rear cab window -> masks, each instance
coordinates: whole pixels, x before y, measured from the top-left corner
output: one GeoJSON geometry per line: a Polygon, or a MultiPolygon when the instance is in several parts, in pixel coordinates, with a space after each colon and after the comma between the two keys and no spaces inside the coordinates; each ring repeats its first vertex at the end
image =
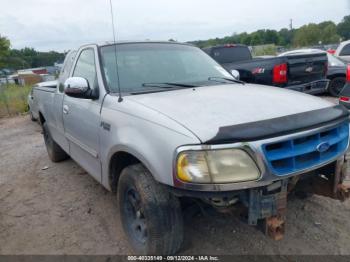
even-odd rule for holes
{"type": "Polygon", "coordinates": [[[249,48],[244,46],[229,46],[227,47],[223,47],[213,48],[212,50],[212,54],[211,54],[214,59],[221,64],[224,63],[229,63],[242,61],[251,60],[252,58],[249,48]]]}
{"type": "Polygon", "coordinates": [[[344,47],[341,51],[339,55],[342,56],[350,56],[350,44],[348,44],[345,46],[344,47]]]}
{"type": "Polygon", "coordinates": [[[62,93],[63,93],[64,89],[64,83],[67,78],[68,78],[72,68],[77,52],[76,50],[72,50],[67,54],[62,68],[60,73],[59,80],[59,92],[62,93]]]}

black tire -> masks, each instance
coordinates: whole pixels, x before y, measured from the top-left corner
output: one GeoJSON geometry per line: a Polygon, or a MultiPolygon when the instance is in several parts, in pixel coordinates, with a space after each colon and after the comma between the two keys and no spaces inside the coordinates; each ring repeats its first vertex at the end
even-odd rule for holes
{"type": "Polygon", "coordinates": [[[179,199],[168,192],[164,186],[155,181],[147,169],[141,164],[136,164],[126,167],[122,172],[118,184],[118,201],[123,228],[129,242],[136,254],[151,255],[168,255],[175,254],[181,247],[183,240],[183,218],[179,199]]]}
{"type": "Polygon", "coordinates": [[[44,122],[42,126],[43,126],[43,134],[46,147],[49,157],[50,158],[52,162],[60,162],[67,159],[69,157],[65,151],[54,141],[50,133],[46,122],[44,122]]]}
{"type": "Polygon", "coordinates": [[[346,83],[345,77],[338,77],[334,78],[330,81],[328,90],[331,95],[335,97],[338,97],[339,95],[346,83]]]}

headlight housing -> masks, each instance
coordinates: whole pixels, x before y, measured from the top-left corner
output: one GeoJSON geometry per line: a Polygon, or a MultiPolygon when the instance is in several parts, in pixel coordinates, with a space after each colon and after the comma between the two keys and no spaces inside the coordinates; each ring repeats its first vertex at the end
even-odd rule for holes
{"type": "Polygon", "coordinates": [[[221,149],[219,150],[187,151],[179,153],[176,164],[177,178],[184,182],[191,183],[204,183],[202,184],[215,183],[219,184],[226,183],[230,183],[250,181],[257,180],[260,176],[260,172],[254,161],[252,159],[246,152],[240,149],[221,149]]]}

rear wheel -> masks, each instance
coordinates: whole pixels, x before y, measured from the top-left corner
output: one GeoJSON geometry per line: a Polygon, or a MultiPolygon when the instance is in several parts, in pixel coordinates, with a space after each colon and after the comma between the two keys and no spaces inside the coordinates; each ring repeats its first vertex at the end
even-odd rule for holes
{"type": "Polygon", "coordinates": [[[337,77],[333,79],[332,79],[329,84],[329,88],[328,89],[330,94],[335,97],[338,97],[344,86],[346,82],[345,78],[343,77],[337,77]]]}
{"type": "Polygon", "coordinates": [[[118,200],[121,219],[124,231],[132,247],[137,254],[153,255],[157,254],[162,255],[167,255],[176,253],[180,249],[183,239],[183,219],[179,199],[168,192],[165,187],[156,182],[146,168],[142,164],[137,164],[125,168],[122,172],[118,184],[118,200]]]}
{"type": "Polygon", "coordinates": [[[37,121],[34,117],[32,112],[29,107],[29,113],[31,121],[35,122],[36,121],[37,121]]]}
{"type": "Polygon", "coordinates": [[[59,162],[65,160],[69,157],[65,151],[54,141],[51,135],[46,122],[44,122],[43,125],[43,134],[46,147],[49,157],[53,162],[59,162]]]}

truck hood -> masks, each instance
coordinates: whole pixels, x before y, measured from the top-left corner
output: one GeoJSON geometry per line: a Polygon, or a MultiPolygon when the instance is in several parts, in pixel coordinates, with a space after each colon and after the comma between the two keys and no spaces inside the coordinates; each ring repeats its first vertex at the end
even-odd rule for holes
{"type": "Polygon", "coordinates": [[[270,134],[283,133],[287,127],[294,130],[312,126],[339,118],[348,114],[342,108],[338,109],[331,103],[319,98],[293,91],[285,90],[280,88],[257,85],[226,84],[222,85],[177,90],[132,96],[130,99],[136,102],[167,116],[189,130],[200,139],[202,143],[227,143],[236,141],[253,139],[270,134]]]}

